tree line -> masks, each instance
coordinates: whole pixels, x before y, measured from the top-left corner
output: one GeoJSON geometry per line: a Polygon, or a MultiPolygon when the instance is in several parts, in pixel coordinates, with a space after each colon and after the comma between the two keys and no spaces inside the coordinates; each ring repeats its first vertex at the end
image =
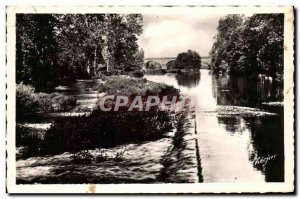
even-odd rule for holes
{"type": "Polygon", "coordinates": [[[142,15],[138,14],[17,14],[16,19],[16,76],[17,83],[21,82],[32,85],[39,90],[45,90],[51,88],[67,79],[86,78],[91,78],[99,75],[103,71],[123,73],[127,71],[139,70],[142,66],[144,57],[144,53],[139,48],[137,43],[138,37],[142,32],[142,15]]]}
{"type": "Polygon", "coordinates": [[[284,22],[284,14],[256,14],[249,17],[242,15],[228,15],[220,19],[217,29],[218,32],[210,54],[211,58],[211,67],[214,71],[219,73],[227,72],[231,74],[245,74],[250,75],[265,74],[274,78],[279,81],[281,81],[283,77],[283,62],[284,22]]]}

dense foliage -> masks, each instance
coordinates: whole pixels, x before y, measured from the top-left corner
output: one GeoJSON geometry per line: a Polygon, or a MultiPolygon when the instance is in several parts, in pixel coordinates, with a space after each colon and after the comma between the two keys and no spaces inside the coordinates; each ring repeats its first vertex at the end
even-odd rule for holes
{"type": "Polygon", "coordinates": [[[283,75],[283,50],[284,14],[256,14],[248,18],[242,15],[229,15],[219,20],[218,31],[210,55],[212,59],[211,64],[212,69],[217,72],[241,73],[249,75],[263,73],[279,80],[281,80],[283,75]]]}
{"type": "Polygon", "coordinates": [[[189,51],[178,54],[177,58],[176,58],[174,67],[177,69],[200,69],[201,67],[201,58],[199,54],[195,51],[191,50],[187,50],[189,51]]]}
{"type": "Polygon", "coordinates": [[[58,93],[53,93],[49,94],[40,92],[36,92],[32,86],[28,86],[21,83],[17,85],[16,90],[16,108],[17,106],[16,112],[17,122],[32,117],[37,114],[50,112],[63,111],[68,111],[76,106],[76,98],[74,97],[66,96],[62,94],[58,93]]]}
{"type": "Polygon", "coordinates": [[[142,32],[142,16],[138,14],[69,14],[65,15],[39,14],[17,14],[16,31],[16,59],[17,83],[21,82],[32,85],[39,90],[51,90],[56,84],[61,83],[64,79],[87,78],[98,76],[101,70],[110,71],[117,71],[121,72],[138,70],[142,67],[144,56],[143,50],[139,51],[137,43],[137,38],[142,32]]]}
{"type": "Polygon", "coordinates": [[[155,61],[149,61],[145,64],[145,68],[148,69],[162,69],[162,68],[161,64],[155,61]]]}
{"type": "Polygon", "coordinates": [[[17,83],[22,82],[25,84],[29,84],[34,85],[35,88],[39,90],[47,90],[52,88],[57,81],[56,77],[57,63],[57,51],[58,47],[55,37],[54,27],[57,22],[55,18],[51,15],[29,14],[17,14],[16,19],[16,79],[17,83]]]}

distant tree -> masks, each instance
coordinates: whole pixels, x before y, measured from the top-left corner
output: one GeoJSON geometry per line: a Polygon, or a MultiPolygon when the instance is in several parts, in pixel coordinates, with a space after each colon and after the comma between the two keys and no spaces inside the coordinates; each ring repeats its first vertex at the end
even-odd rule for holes
{"type": "Polygon", "coordinates": [[[143,68],[144,62],[144,52],[142,48],[141,50],[137,51],[134,55],[134,60],[132,60],[133,62],[134,63],[130,66],[133,66],[129,69],[134,70],[141,70],[143,68]]]}
{"type": "Polygon", "coordinates": [[[147,70],[148,69],[162,69],[162,68],[161,64],[155,61],[148,61],[145,66],[147,70]]]}
{"type": "Polygon", "coordinates": [[[175,65],[174,67],[178,69],[200,69],[201,67],[201,58],[199,54],[195,51],[189,50],[187,52],[179,53],[175,61],[175,65]]]}

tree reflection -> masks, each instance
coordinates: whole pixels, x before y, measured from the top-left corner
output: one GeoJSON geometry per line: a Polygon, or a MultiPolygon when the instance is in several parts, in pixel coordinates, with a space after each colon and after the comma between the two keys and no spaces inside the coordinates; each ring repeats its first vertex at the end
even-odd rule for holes
{"type": "Polygon", "coordinates": [[[284,149],[283,120],[279,117],[264,117],[262,118],[245,118],[251,131],[251,134],[253,145],[254,150],[249,152],[249,158],[251,162],[253,162],[254,167],[261,170],[265,172],[266,182],[280,182],[284,181],[284,149]],[[267,159],[270,158],[270,160],[267,159]]]}
{"type": "Polygon", "coordinates": [[[263,76],[253,77],[234,76],[224,75],[217,75],[212,75],[213,95],[217,100],[217,105],[229,105],[246,106],[250,106],[254,107],[259,106],[262,102],[275,101],[281,101],[283,98],[283,85],[275,81],[268,77],[263,76]]]}
{"type": "Polygon", "coordinates": [[[201,77],[201,75],[199,71],[194,71],[192,72],[187,72],[177,73],[175,76],[176,79],[178,83],[178,85],[183,86],[188,88],[192,88],[197,86],[199,84],[201,77]]]}
{"type": "Polygon", "coordinates": [[[249,160],[255,169],[262,171],[265,175],[266,182],[280,182],[284,181],[284,148],[283,125],[283,120],[279,116],[273,117],[244,117],[239,116],[235,117],[218,117],[218,123],[225,125],[225,129],[230,135],[234,136],[238,133],[243,134],[247,129],[250,133],[250,139],[248,147],[249,160]]]}

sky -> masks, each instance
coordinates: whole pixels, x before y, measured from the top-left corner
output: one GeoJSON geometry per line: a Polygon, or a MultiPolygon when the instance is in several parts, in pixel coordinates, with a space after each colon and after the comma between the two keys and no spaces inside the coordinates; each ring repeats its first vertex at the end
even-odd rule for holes
{"type": "Polygon", "coordinates": [[[214,36],[216,35],[217,31],[218,22],[221,16],[219,15],[213,15],[209,16],[205,15],[196,15],[198,16],[188,15],[143,15],[143,34],[139,38],[138,43],[141,49],[142,47],[145,54],[145,58],[154,57],[176,57],[178,53],[185,52],[189,49],[197,51],[201,56],[208,56],[214,41],[214,36]]]}

